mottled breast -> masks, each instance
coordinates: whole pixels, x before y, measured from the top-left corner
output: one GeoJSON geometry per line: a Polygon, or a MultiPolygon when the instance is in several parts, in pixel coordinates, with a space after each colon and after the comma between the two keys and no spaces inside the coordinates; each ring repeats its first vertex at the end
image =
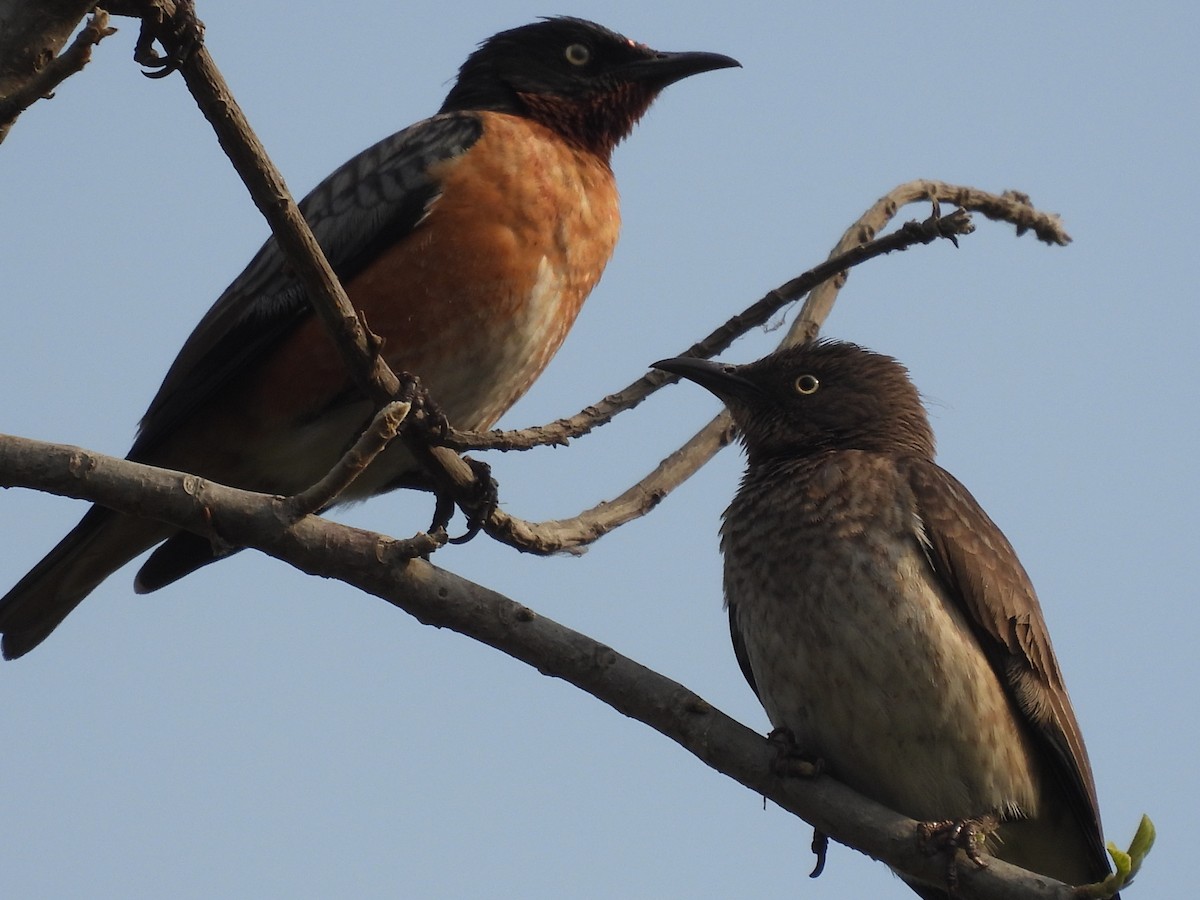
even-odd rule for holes
{"type": "Polygon", "coordinates": [[[803,750],[823,758],[837,777],[893,809],[919,819],[971,816],[990,811],[1034,813],[1038,794],[1028,743],[1004,690],[960,610],[933,573],[921,548],[915,502],[892,458],[853,450],[774,463],[751,470],[726,514],[722,531],[726,598],[763,703],[774,726],[791,728],[803,750]]]}

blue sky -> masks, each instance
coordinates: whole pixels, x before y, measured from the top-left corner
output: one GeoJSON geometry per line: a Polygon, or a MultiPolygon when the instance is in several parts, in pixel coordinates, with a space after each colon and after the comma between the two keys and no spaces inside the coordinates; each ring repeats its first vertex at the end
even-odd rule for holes
{"type": "MultiPolygon", "coordinates": [[[[1063,217],[1075,243],[1052,249],[981,219],[975,236],[874,262],[854,272],[824,332],[897,356],[908,365],[930,408],[943,464],[967,485],[1010,537],[1037,586],[1091,754],[1109,838],[1126,843],[1143,810],[1159,825],[1159,843],[1130,897],[1160,897],[1191,881],[1197,730],[1197,315],[1194,272],[1200,67],[1192,43],[1200,17],[1191,4],[846,4],[608,3],[553,9],[500,0],[484,3],[340,4],[200,4],[211,51],[297,197],[356,151],[436,109],[464,55],[484,36],[551,12],[584,15],[662,49],[706,49],[735,55],[745,68],[707,74],[670,88],[614,158],[626,219],[617,254],[558,358],[503,424],[522,427],[572,413],[677,351],[764,292],[819,261],[856,215],[895,184],[921,176],[1028,194],[1063,217]]],[[[0,820],[4,892],[20,897],[547,897],[908,896],[886,869],[837,847],[821,880],[809,883],[808,827],[710,770],[665,739],[575,690],[463,637],[425,627],[385,604],[247,552],[148,597],[131,593],[132,567],[113,577],[35,654],[0,668],[0,711],[6,764],[0,820]]],[[[21,119],[0,150],[0,269],[5,273],[0,356],[0,430],[120,455],[182,340],[267,232],[179,79],[145,80],[130,59],[136,27],[122,20],[90,67],[21,119]]],[[[721,605],[716,527],[743,465],[730,449],[648,517],[603,540],[582,558],[531,559],[482,539],[438,554],[436,563],[499,590],[683,683],[749,726],[766,731],[766,719],[735,666],[721,605]]],[[[625,488],[717,410],[711,396],[677,387],[573,447],[493,458],[507,511],[532,519],[565,516],[625,488]]],[[[12,489],[0,493],[0,588],[15,582],[84,512],[77,502],[12,489]]],[[[427,499],[395,495],[342,512],[342,520],[403,536],[427,522],[427,499]]],[[[747,361],[769,350],[781,334],[755,332],[725,356],[747,361]]]]}

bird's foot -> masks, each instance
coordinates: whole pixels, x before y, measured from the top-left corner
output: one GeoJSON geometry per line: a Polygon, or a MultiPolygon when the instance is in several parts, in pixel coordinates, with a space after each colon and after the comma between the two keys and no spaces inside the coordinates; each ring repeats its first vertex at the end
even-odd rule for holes
{"type": "Polygon", "coordinates": [[[158,3],[148,3],[142,16],[140,32],[135,44],[134,58],[137,63],[150,70],[142,73],[150,78],[164,78],[180,68],[203,43],[204,25],[196,16],[193,0],[177,0],[174,14],[168,17],[158,3]],[[165,53],[160,55],[153,47],[156,43],[164,49],[165,53]]]}
{"type": "Polygon", "coordinates": [[[449,543],[460,544],[468,542],[478,534],[499,505],[498,484],[491,474],[490,466],[483,462],[466,457],[462,457],[475,474],[475,496],[463,508],[467,515],[467,530],[463,535],[449,539],[449,543]]]}
{"type": "Polygon", "coordinates": [[[418,377],[408,372],[399,373],[400,387],[396,395],[396,400],[409,403],[411,408],[406,425],[419,427],[431,443],[438,443],[445,439],[450,427],[448,418],[418,377]]]}
{"type": "MultiPolygon", "coordinates": [[[[451,426],[446,415],[416,375],[405,372],[399,375],[401,383],[396,399],[410,403],[411,409],[405,426],[415,429],[431,446],[443,443],[451,426]]],[[[448,543],[459,544],[466,543],[478,534],[499,505],[498,485],[491,475],[491,469],[486,463],[466,457],[462,457],[474,474],[473,496],[457,502],[467,516],[467,530],[463,535],[449,539],[448,543]]],[[[456,503],[454,498],[438,489],[434,514],[430,529],[431,534],[447,527],[453,515],[456,503]]]]}
{"type": "MultiPolygon", "coordinates": [[[[446,540],[452,544],[463,544],[477,536],[499,504],[498,484],[492,476],[490,466],[483,462],[466,457],[462,457],[475,474],[474,497],[460,504],[467,516],[467,529],[462,535],[446,540]]],[[[438,490],[433,518],[429,530],[431,534],[448,528],[456,507],[455,499],[449,494],[438,490]]]]}
{"type": "Polygon", "coordinates": [[[776,756],[770,765],[772,773],[780,777],[814,777],[823,771],[825,761],[810,754],[806,754],[800,749],[793,732],[789,728],[779,727],[768,733],[767,738],[776,748],[776,756]]]}
{"type": "MultiPolygon", "coordinates": [[[[767,740],[776,747],[776,755],[771,763],[771,772],[778,777],[797,777],[810,778],[820,774],[824,767],[824,762],[821,758],[805,753],[800,749],[793,732],[785,727],[777,727],[767,734],[767,740]]],[[[814,829],[811,847],[816,859],[810,878],[816,878],[821,875],[825,867],[829,842],[829,836],[818,829],[814,829]]]]}
{"type": "Polygon", "coordinates": [[[947,854],[946,887],[951,898],[957,896],[958,880],[958,863],[957,850],[961,849],[978,868],[986,868],[988,864],[982,853],[987,837],[996,827],[998,822],[994,816],[987,815],[979,817],[920,823],[917,829],[917,836],[922,848],[927,855],[947,854]]]}

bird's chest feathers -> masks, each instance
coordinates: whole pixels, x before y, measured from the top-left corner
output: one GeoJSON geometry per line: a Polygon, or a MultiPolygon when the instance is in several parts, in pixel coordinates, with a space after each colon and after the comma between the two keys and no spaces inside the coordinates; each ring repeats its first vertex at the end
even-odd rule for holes
{"type": "MultiPolygon", "coordinates": [[[[387,291],[397,285],[420,294],[393,307],[412,312],[394,327],[384,350],[395,366],[420,373],[456,426],[489,427],[530,385],[558,349],[613,252],[619,229],[619,208],[615,183],[608,162],[557,139],[543,127],[502,114],[487,114],[485,133],[464,155],[432,167],[440,189],[426,215],[401,250],[360,276],[355,286],[363,296],[381,295],[379,315],[387,317],[387,291]]],[[[367,309],[368,323],[376,319],[367,309]]]]}
{"type": "Polygon", "coordinates": [[[1010,768],[1017,774],[995,773],[989,747],[1024,746],[1014,734],[1006,696],[963,616],[933,572],[920,546],[916,503],[895,465],[888,458],[848,452],[799,468],[793,476],[748,477],[728,511],[722,531],[726,593],[764,705],[773,724],[791,728],[803,749],[821,756],[849,783],[911,816],[970,814],[978,797],[998,805],[1031,803],[1032,790],[1024,761],[1010,768]],[[910,774],[900,783],[887,775],[898,765],[910,774]],[[962,779],[946,778],[946,771],[969,773],[962,779]]]}
{"type": "MultiPolygon", "coordinates": [[[[726,596],[754,633],[771,633],[773,625],[782,626],[787,638],[806,648],[843,647],[843,652],[869,660],[881,644],[907,638],[898,634],[897,621],[931,604],[925,560],[914,533],[915,505],[892,465],[863,454],[842,453],[816,465],[806,465],[793,477],[748,478],[727,513],[721,540],[726,559],[726,596]]],[[[795,649],[783,656],[795,657],[795,649]]]]}

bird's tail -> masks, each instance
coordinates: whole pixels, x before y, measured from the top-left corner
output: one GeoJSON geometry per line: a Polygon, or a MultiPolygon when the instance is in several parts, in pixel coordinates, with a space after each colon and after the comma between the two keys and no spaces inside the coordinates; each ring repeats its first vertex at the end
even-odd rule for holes
{"type": "Polygon", "coordinates": [[[125,516],[95,505],[83,518],[78,525],[0,600],[0,650],[6,659],[18,658],[40,644],[93,589],[125,563],[170,535],[173,529],[163,523],[125,516]]]}

